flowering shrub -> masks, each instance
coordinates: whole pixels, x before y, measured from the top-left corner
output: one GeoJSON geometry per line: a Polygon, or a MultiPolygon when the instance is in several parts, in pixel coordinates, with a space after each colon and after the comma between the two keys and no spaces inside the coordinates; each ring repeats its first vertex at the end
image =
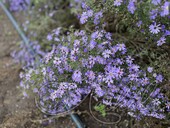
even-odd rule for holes
{"type": "Polygon", "coordinates": [[[170,35],[169,13],[169,1],[158,1],[158,3],[153,0],[149,1],[148,0],[144,1],[129,0],[127,1],[108,0],[106,1],[100,0],[98,1],[89,1],[82,3],[82,11],[79,18],[83,28],[84,26],[86,30],[90,31],[97,27],[97,28],[101,28],[113,33],[113,37],[118,41],[123,41],[126,45],[129,50],[129,54],[133,56],[136,62],[142,66],[142,68],[146,68],[148,65],[152,65],[158,72],[162,72],[168,80],[170,75],[166,70],[169,63],[169,52],[167,52],[169,47],[170,35]],[[152,12],[155,8],[157,11],[156,15],[153,16],[152,12]]]}
{"type": "Polygon", "coordinates": [[[26,94],[26,90],[30,88],[39,95],[40,99],[41,99],[40,104],[46,108],[48,112],[55,113],[64,111],[64,107],[62,107],[66,105],[70,108],[76,105],[81,101],[83,97],[91,92],[95,92],[96,98],[102,98],[103,104],[110,106],[117,106],[121,107],[126,108],[133,112],[133,116],[140,118],[142,116],[151,116],[162,119],[165,118],[164,111],[167,98],[161,92],[159,87],[163,80],[163,75],[155,73],[152,67],[148,67],[147,71],[140,70],[140,66],[133,63],[133,58],[127,54],[127,50],[125,44],[115,41],[111,38],[111,34],[103,30],[97,30],[90,34],[82,30],[69,33],[66,37],[58,37],[58,45],[54,47],[52,51],[46,55],[42,61],[40,68],[33,70],[34,69],[29,70],[27,74],[23,76],[24,82],[20,84],[25,90],[25,96],[26,94]]]}

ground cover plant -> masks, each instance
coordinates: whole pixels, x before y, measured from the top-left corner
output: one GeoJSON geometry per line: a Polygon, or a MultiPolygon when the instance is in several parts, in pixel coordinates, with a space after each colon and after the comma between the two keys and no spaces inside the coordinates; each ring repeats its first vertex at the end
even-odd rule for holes
{"type": "Polygon", "coordinates": [[[170,22],[170,2],[165,0],[97,0],[89,0],[85,1],[69,0],[62,1],[58,0],[50,1],[46,0],[42,1],[18,1],[18,3],[12,4],[16,0],[12,0],[10,7],[12,11],[18,11],[22,10],[26,12],[28,19],[23,26],[30,39],[35,55],[30,54],[28,49],[21,45],[21,51],[16,52],[13,56],[23,62],[23,71],[20,76],[22,80],[20,86],[25,97],[29,97],[29,94],[34,93],[38,100],[38,103],[43,112],[55,115],[66,111],[66,108],[72,109],[79,105],[87,95],[92,95],[96,101],[100,101],[100,105],[92,106],[104,116],[108,115],[104,108],[108,107],[117,109],[124,108],[128,114],[136,120],[142,120],[145,118],[152,117],[169,121],[170,117],[169,110],[170,112],[170,93],[168,89],[170,77],[169,70],[169,60],[170,22]],[[29,54],[22,54],[26,52],[29,54]]]}

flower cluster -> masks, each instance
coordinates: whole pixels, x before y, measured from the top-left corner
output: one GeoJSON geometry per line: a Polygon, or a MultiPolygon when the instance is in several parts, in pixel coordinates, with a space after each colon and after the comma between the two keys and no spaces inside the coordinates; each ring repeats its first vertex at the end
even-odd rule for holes
{"type": "Polygon", "coordinates": [[[104,23],[106,23],[108,18],[104,20],[108,14],[116,16],[119,14],[119,15],[123,15],[124,18],[121,20],[128,20],[126,21],[127,22],[123,21],[121,22],[129,23],[128,28],[136,32],[135,34],[141,35],[139,33],[139,32],[145,35],[145,37],[151,38],[154,43],[156,42],[158,47],[164,44],[170,40],[169,35],[170,37],[170,26],[168,21],[170,20],[170,2],[166,1],[162,2],[159,0],[144,1],[130,0],[126,1],[126,2],[122,0],[109,0],[107,1],[100,1],[104,7],[101,9],[93,9],[93,5],[94,3],[90,5],[87,3],[83,4],[83,11],[80,17],[80,23],[83,24],[88,23],[92,21],[96,25],[100,25],[104,23]],[[135,28],[134,24],[138,25],[135,28]],[[107,7],[111,6],[110,7],[110,8],[107,7]]]}
{"type": "Polygon", "coordinates": [[[10,10],[13,11],[19,11],[26,10],[30,4],[32,2],[29,0],[7,0],[8,3],[9,1],[10,6],[10,10]]]}
{"type": "Polygon", "coordinates": [[[41,56],[44,56],[45,54],[45,52],[41,50],[41,46],[37,43],[39,42],[29,42],[30,47],[26,46],[24,42],[21,42],[20,47],[18,51],[13,51],[11,54],[11,55],[17,63],[21,63],[23,67],[23,69],[26,68],[26,69],[31,67],[35,67],[36,66],[36,62],[34,61],[39,61],[35,59],[39,59],[37,58],[38,56],[40,60],[41,56]]]}
{"type": "Polygon", "coordinates": [[[148,67],[147,71],[140,70],[140,67],[133,62],[133,58],[127,54],[127,49],[124,43],[120,43],[113,40],[110,33],[103,30],[97,30],[90,34],[83,30],[71,32],[66,36],[56,37],[58,40],[58,45],[53,47],[53,50],[45,56],[40,67],[35,70],[32,69],[27,72],[27,74],[20,76],[25,80],[21,83],[21,87],[25,90],[24,93],[27,97],[27,89],[32,88],[38,95],[40,99],[40,105],[45,109],[43,110],[52,113],[62,112],[66,109],[62,106],[66,106],[70,108],[75,106],[80,103],[85,96],[92,92],[96,95],[96,98],[102,98],[103,104],[110,106],[116,106],[129,109],[134,116],[139,118],[143,116],[150,116],[162,119],[165,118],[164,112],[166,100],[165,96],[161,92],[159,88],[161,82],[163,82],[163,75],[155,73],[152,67],[148,67]]]}

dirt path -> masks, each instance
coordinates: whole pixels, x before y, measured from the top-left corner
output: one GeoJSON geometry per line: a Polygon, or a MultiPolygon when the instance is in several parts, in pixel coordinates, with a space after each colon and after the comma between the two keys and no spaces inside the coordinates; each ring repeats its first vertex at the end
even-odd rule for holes
{"type": "MultiPolygon", "coordinates": [[[[16,43],[20,41],[20,37],[19,39],[17,32],[14,29],[12,25],[2,10],[0,8],[0,128],[52,128],[73,128],[75,127],[69,117],[65,118],[60,118],[62,119],[57,120],[49,125],[47,125],[44,123],[32,123],[29,119],[41,118],[39,112],[36,110],[33,99],[23,99],[21,93],[19,89],[17,89],[17,86],[19,86],[19,73],[21,69],[20,65],[15,63],[14,62],[10,55],[10,53],[16,49],[16,43]],[[38,115],[37,117],[36,113],[37,111],[38,115]]],[[[16,16],[17,17],[20,15],[16,16]]]]}

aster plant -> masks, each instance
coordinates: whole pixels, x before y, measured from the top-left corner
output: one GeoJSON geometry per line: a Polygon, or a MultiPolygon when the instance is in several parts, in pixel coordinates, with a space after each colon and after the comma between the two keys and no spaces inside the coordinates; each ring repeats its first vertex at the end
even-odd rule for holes
{"type": "Polygon", "coordinates": [[[135,117],[139,119],[144,116],[150,116],[162,119],[166,117],[165,111],[166,107],[167,99],[161,92],[160,88],[159,88],[164,79],[162,75],[155,72],[152,67],[148,67],[148,70],[145,71],[140,69],[140,66],[135,64],[132,57],[127,54],[127,49],[124,43],[112,39],[111,34],[103,30],[97,30],[93,33],[89,33],[83,30],[68,32],[67,36],[58,36],[58,45],[54,46],[52,51],[46,55],[42,61],[40,68],[36,69],[37,70],[31,69],[24,75],[21,75],[22,80],[21,85],[24,91],[24,95],[27,96],[28,91],[30,88],[38,95],[39,99],[39,103],[42,109],[47,112],[53,114],[59,113],[65,111],[65,106],[71,109],[80,103],[84,97],[90,93],[94,93],[95,97],[98,99],[102,99],[102,103],[106,106],[116,106],[122,108],[126,108],[130,112],[131,116],[135,117]]]}

